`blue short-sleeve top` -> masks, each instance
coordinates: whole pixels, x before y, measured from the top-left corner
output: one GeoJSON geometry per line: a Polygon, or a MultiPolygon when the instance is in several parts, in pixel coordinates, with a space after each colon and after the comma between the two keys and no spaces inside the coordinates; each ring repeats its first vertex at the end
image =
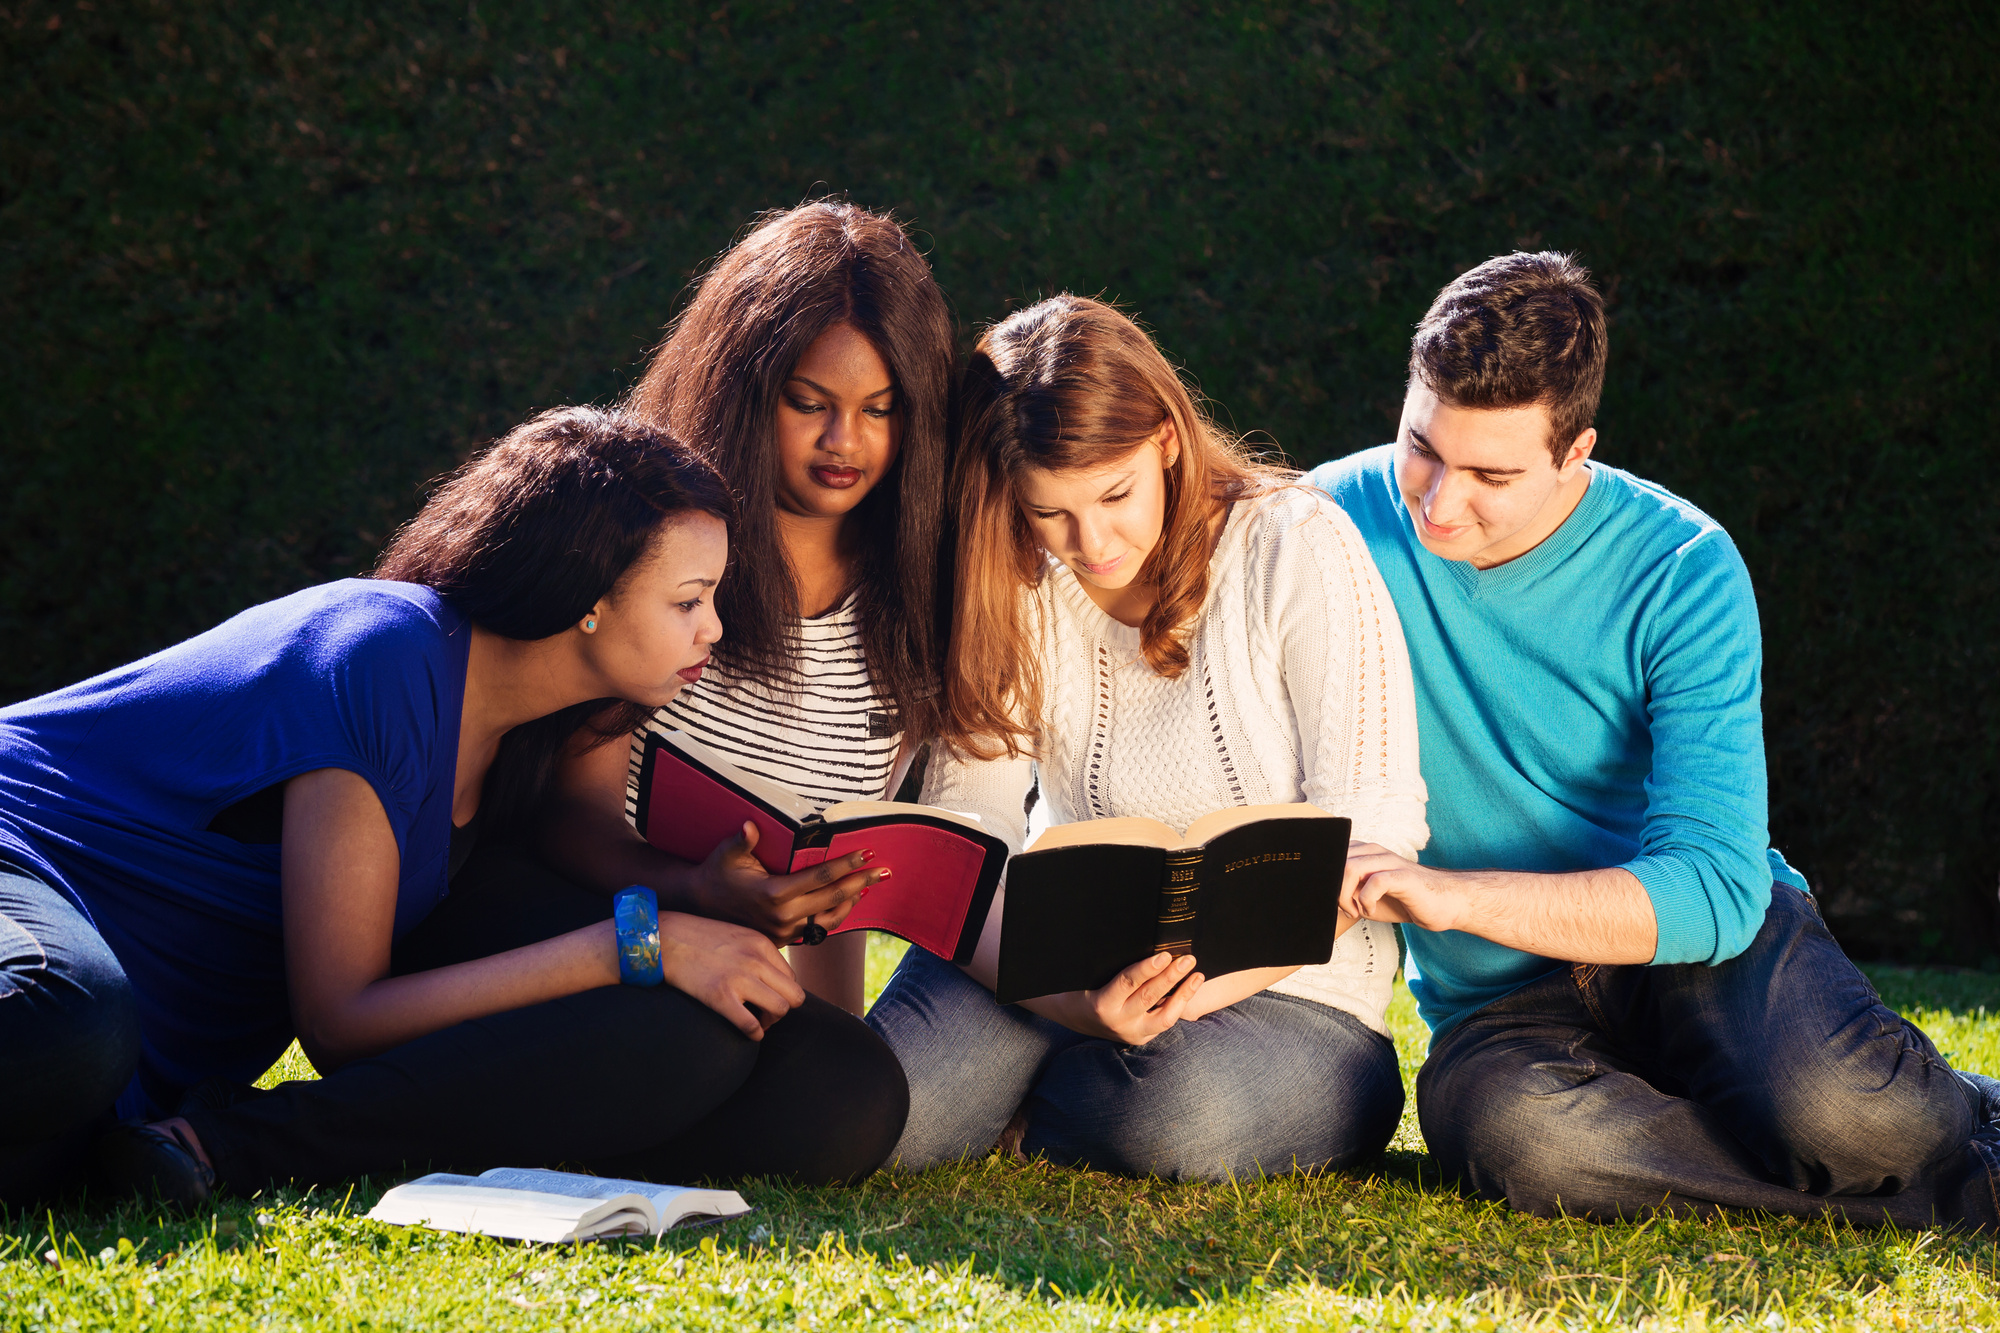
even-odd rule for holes
{"type": "Polygon", "coordinates": [[[471,630],[465,618],[428,587],[353,578],[315,587],[244,611],[204,634],[73,686],[0,709],[0,857],[48,881],[84,913],[118,956],[138,1000],[142,1041],[141,1069],[117,1107],[123,1115],[170,1113],[183,1090],[208,1075],[252,1080],[282,1052],[293,1035],[284,975],[278,844],[210,830],[222,812],[303,772],[346,769],[369,781],[383,805],[401,857],[394,931],[398,937],[428,914],[447,892],[458,742],[471,630]]]}

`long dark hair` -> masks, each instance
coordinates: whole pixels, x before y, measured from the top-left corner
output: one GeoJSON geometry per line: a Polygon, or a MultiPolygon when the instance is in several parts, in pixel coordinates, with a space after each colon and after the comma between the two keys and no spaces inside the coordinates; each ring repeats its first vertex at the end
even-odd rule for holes
{"type": "Polygon", "coordinates": [[[947,416],[953,352],[951,316],[926,262],[896,221],[848,203],[827,199],[770,215],[714,264],[670,329],[624,407],[698,448],[726,476],[740,503],[731,578],[718,590],[718,610],[729,632],[716,649],[724,669],[782,687],[794,677],[789,630],[802,611],[776,521],[776,415],[783,385],[813,341],[834,325],[848,323],[869,339],[891,371],[902,421],[897,464],[853,512],[863,548],[856,599],[864,652],[876,686],[894,702],[904,730],[920,740],[936,731],[939,660],[946,630],[948,579],[939,577],[946,532],[947,416]]]}
{"type": "MultiPolygon", "coordinates": [[[[518,427],[453,473],[382,551],[371,577],[428,585],[476,624],[509,639],[538,641],[568,630],[627,574],[666,523],[702,511],[732,522],[735,512],[726,482],[704,458],[663,431],[625,413],[589,407],[567,407],[544,412],[518,427]]],[[[563,749],[585,727],[590,747],[627,735],[652,711],[645,704],[599,699],[575,705],[508,731],[487,778],[481,805],[482,827],[488,831],[519,830],[546,792],[563,749]]]]}

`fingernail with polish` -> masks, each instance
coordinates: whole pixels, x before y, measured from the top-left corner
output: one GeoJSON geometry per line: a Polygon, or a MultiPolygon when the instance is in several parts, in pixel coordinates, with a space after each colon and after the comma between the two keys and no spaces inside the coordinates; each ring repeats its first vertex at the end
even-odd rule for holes
{"type": "Polygon", "coordinates": [[[866,849],[861,852],[861,858],[864,863],[872,860],[876,854],[873,849],[866,849]]]}
{"type": "Polygon", "coordinates": [[[891,877],[892,871],[888,868],[883,868],[875,873],[875,882],[879,882],[887,879],[891,877]]]}

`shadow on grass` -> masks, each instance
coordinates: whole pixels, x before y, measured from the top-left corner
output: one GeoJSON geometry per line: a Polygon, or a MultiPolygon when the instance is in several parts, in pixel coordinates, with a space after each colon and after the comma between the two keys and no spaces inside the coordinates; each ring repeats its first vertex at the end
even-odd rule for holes
{"type": "MultiPolygon", "coordinates": [[[[583,1318],[609,1326],[625,1313],[642,1325],[655,1306],[688,1327],[865,1323],[887,1318],[975,1327],[1246,1327],[1359,1319],[1441,1327],[1621,1325],[1648,1318],[1679,1328],[1768,1322],[1815,1327],[2000,1327],[1995,1242],[1979,1236],[1855,1229],[1837,1222],[1738,1215],[1605,1225],[1525,1216],[1459,1196],[1420,1147],[1395,1146],[1368,1172],[1177,1185],[988,1157],[912,1175],[880,1172],[852,1189],[806,1189],[761,1179],[740,1186],[758,1210],[744,1219],[649,1239],[580,1246],[536,1246],[390,1227],[364,1218],[391,1178],[223,1201],[194,1218],[84,1198],[33,1214],[0,1212],[0,1327],[245,1325],[274,1317],[306,1325],[561,1327],[583,1318]]],[[[1977,1057],[2000,1043],[2000,979],[1968,974],[1870,969],[1885,998],[1923,1022],[1962,1066],[1995,1068],[1977,1057]]]]}
{"type": "Polygon", "coordinates": [[[763,1180],[741,1186],[758,1210],[746,1218],[662,1237],[582,1246],[533,1246],[384,1226],[362,1217],[388,1181],[227,1201],[195,1218],[170,1218],[132,1204],[99,1209],[89,1199],[38,1217],[7,1217],[0,1243],[0,1296],[13,1303],[39,1291],[49,1312],[85,1316],[137,1282],[190,1317],[215,1304],[284,1308],[394,1323],[488,1315],[570,1317],[594,1304],[669,1296],[731,1317],[819,1309],[823,1316],[980,1309],[1004,1328],[1039,1310],[1061,1327],[1077,1308],[1190,1315],[1226,1310],[1332,1316],[1341,1309],[1490,1318],[1526,1327],[1545,1320],[1760,1319],[1776,1308],[1792,1321],[1837,1321],[1896,1308],[1969,1320],[1993,1313],[1995,1248],[1983,1238],[1857,1230],[1836,1223],[1741,1216],[1610,1225],[1521,1216],[1443,1189],[1426,1154],[1394,1151],[1371,1174],[1278,1177],[1216,1184],[1132,1180],[992,1157],[912,1175],[880,1173],[852,1189],[803,1189],[763,1180]]]}

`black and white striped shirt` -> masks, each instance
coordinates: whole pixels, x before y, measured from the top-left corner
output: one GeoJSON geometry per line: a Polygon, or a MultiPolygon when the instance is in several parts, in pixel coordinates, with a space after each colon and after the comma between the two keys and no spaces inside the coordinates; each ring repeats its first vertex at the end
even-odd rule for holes
{"type": "MultiPolygon", "coordinates": [[[[798,675],[793,692],[731,677],[712,664],[699,681],[655,713],[652,724],[683,731],[745,769],[778,783],[821,808],[841,801],[886,799],[902,738],[892,701],[876,692],[864,656],[852,596],[826,615],[798,622],[789,640],[798,675]]],[[[635,739],[632,784],[628,789],[628,808],[636,808],[636,764],[640,748],[635,739]]]]}

